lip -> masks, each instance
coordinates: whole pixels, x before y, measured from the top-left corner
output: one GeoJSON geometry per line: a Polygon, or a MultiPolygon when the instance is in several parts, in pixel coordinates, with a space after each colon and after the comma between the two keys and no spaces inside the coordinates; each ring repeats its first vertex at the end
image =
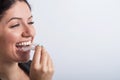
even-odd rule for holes
{"type": "MultiPolygon", "coordinates": [[[[19,52],[29,52],[30,50],[31,49],[27,50],[23,50],[23,47],[16,47],[16,51],[19,52]]],[[[29,45],[28,47],[30,47],[29,45]]]]}
{"type": "Polygon", "coordinates": [[[23,40],[25,41],[20,41],[15,44],[23,42],[27,42],[31,41],[31,43],[34,41],[31,40],[23,40]]]}
{"type": "Polygon", "coordinates": [[[29,37],[31,38],[29,38],[24,39],[26,38],[19,39],[19,41],[15,43],[26,42],[31,41],[32,44],[33,40],[33,37],[29,37]]]}
{"type": "Polygon", "coordinates": [[[21,46],[25,46],[23,45],[27,46],[25,45],[31,45],[33,43],[30,41],[20,41],[22,42],[18,42],[16,43],[16,47],[19,46],[17,47],[21,46]]]}
{"type": "Polygon", "coordinates": [[[18,51],[23,52],[25,51],[20,50],[20,47],[17,47],[17,44],[24,42],[31,42],[32,45],[33,41],[31,39],[29,40],[24,40],[16,42],[15,46],[17,51],[20,52],[18,51]]]}

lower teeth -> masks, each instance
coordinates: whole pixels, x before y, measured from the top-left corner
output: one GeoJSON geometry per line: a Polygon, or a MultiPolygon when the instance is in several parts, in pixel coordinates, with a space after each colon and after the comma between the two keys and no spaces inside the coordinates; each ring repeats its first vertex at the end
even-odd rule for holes
{"type": "Polygon", "coordinates": [[[37,45],[35,44],[30,45],[32,46],[24,46],[20,48],[19,47],[19,51],[25,51],[34,50],[37,45]]]}

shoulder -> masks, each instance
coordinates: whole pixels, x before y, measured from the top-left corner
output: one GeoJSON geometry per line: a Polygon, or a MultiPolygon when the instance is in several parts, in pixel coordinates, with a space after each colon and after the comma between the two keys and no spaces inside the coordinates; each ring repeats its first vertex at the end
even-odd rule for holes
{"type": "Polygon", "coordinates": [[[32,61],[31,60],[25,63],[18,63],[19,67],[27,74],[29,75],[30,67],[32,61]]]}

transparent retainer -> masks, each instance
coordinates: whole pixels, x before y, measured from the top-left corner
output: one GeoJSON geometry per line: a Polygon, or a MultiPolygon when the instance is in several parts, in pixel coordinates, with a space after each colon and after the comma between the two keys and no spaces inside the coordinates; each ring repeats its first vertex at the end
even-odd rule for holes
{"type": "Polygon", "coordinates": [[[31,44],[30,46],[26,47],[22,47],[21,51],[24,51],[35,50],[35,47],[39,44],[31,44]]]}

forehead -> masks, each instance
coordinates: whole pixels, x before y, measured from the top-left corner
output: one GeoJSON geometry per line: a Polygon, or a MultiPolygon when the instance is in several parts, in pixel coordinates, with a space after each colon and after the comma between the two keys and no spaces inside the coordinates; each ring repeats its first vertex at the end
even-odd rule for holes
{"type": "Polygon", "coordinates": [[[30,9],[27,4],[23,1],[19,2],[21,1],[17,1],[11,8],[6,11],[4,16],[2,20],[3,21],[7,21],[11,18],[14,17],[18,17],[24,19],[26,19],[31,16],[31,12],[30,9]]]}

